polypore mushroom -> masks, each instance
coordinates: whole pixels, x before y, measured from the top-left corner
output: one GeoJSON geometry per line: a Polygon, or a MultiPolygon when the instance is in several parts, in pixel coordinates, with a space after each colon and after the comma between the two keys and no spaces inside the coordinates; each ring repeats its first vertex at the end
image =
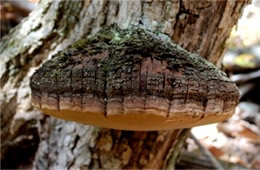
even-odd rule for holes
{"type": "Polygon", "coordinates": [[[71,46],[67,49],[57,54],[50,60],[44,63],[32,76],[30,84],[32,91],[32,104],[49,115],[64,119],[102,127],[127,130],[155,130],[183,128],[187,128],[199,125],[208,124],[225,120],[231,116],[239,99],[239,93],[235,85],[228,79],[226,75],[212,64],[197,55],[190,53],[171,42],[167,42],[151,32],[138,28],[131,28],[122,30],[115,26],[111,26],[103,29],[90,39],[82,39],[71,46]]]}

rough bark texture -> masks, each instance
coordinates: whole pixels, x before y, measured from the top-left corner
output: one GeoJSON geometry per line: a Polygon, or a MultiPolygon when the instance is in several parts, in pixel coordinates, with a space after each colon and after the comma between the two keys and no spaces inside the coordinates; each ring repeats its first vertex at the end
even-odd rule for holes
{"type": "Polygon", "coordinates": [[[35,72],[31,78],[30,86],[32,90],[32,104],[45,112],[57,117],[97,126],[102,127],[124,130],[160,130],[171,129],[190,128],[196,125],[207,124],[213,123],[225,120],[233,114],[239,99],[239,91],[227,76],[212,64],[198,55],[193,54],[172,43],[160,38],[161,37],[141,28],[133,27],[126,29],[121,29],[114,25],[106,27],[89,39],[81,39],[46,62],[35,72]]]}
{"type": "Polygon", "coordinates": [[[98,168],[163,168],[169,162],[166,160],[169,149],[175,147],[182,130],[159,131],[153,132],[136,132],[101,129],[44,116],[38,111],[32,108],[30,101],[29,78],[35,68],[50,56],[63,49],[83,36],[90,36],[94,34],[104,26],[117,22],[120,27],[125,28],[132,24],[142,25],[149,30],[167,33],[175,42],[191,52],[195,52],[217,65],[224,48],[224,42],[233,26],[239,17],[243,7],[248,1],[171,1],[66,1],[41,1],[38,8],[6,37],[3,38],[0,49],[1,53],[1,69],[0,73],[1,81],[1,157],[3,168],[31,167],[33,162],[33,167],[40,169],[98,168]],[[17,160],[10,152],[20,156],[17,160]],[[27,157],[23,154],[31,149],[27,157]]]}

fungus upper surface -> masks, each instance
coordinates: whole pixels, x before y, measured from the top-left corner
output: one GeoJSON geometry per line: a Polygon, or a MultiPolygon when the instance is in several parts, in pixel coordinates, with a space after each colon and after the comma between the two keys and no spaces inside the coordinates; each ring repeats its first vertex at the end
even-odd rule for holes
{"type": "Polygon", "coordinates": [[[32,92],[32,101],[33,105],[50,115],[65,119],[102,127],[129,130],[156,130],[176,128],[185,128],[222,121],[230,117],[234,112],[235,107],[239,99],[239,93],[236,87],[227,77],[223,72],[219,70],[212,64],[197,55],[190,53],[171,42],[166,42],[156,35],[140,28],[133,28],[122,30],[115,26],[111,26],[103,29],[91,38],[82,39],[73,44],[67,49],[58,53],[54,57],[43,64],[32,76],[30,84],[32,92]]]}

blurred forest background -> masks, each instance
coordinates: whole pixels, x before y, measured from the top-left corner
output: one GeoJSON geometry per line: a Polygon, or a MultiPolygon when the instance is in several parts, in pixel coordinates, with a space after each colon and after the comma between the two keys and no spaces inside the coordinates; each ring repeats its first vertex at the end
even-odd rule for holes
{"type": "MultiPolygon", "coordinates": [[[[222,160],[246,167],[260,169],[260,87],[260,18],[260,0],[254,0],[251,5],[249,5],[245,8],[242,16],[235,27],[233,29],[230,36],[225,45],[227,49],[223,57],[222,68],[238,86],[241,96],[240,104],[237,106],[235,115],[225,122],[206,126],[196,127],[192,129],[193,134],[202,142],[205,147],[209,149],[214,156],[222,160]]],[[[194,157],[199,154],[199,148],[195,145],[193,140],[188,139],[188,145],[187,149],[183,151],[183,155],[192,152],[194,157]]]]}
{"type": "MultiPolygon", "coordinates": [[[[192,131],[193,135],[197,138],[204,148],[210,151],[212,155],[221,160],[221,164],[234,169],[239,168],[251,168],[260,169],[260,88],[260,15],[260,0],[253,0],[251,5],[247,6],[244,10],[243,15],[236,26],[234,27],[230,36],[225,45],[227,49],[223,58],[223,62],[220,69],[224,70],[237,85],[241,93],[241,101],[237,107],[235,115],[227,121],[221,123],[193,128],[192,131]]],[[[37,6],[37,0],[22,0],[20,1],[1,1],[0,6],[1,38],[13,28],[37,6]]],[[[182,149],[181,154],[177,163],[177,168],[187,168],[191,167],[206,168],[210,168],[214,167],[205,155],[201,152],[201,148],[196,144],[192,138],[188,138],[186,146],[182,149]]]]}

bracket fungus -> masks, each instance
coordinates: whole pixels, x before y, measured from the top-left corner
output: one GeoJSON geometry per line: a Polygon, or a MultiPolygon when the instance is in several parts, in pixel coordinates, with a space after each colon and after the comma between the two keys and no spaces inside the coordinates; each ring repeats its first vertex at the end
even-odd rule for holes
{"type": "Polygon", "coordinates": [[[157,130],[187,128],[200,125],[218,122],[228,119],[234,112],[235,107],[239,100],[239,93],[234,83],[221,71],[212,64],[196,54],[192,54],[173,43],[164,40],[159,36],[140,28],[121,29],[116,26],[111,26],[103,29],[92,37],[79,40],[66,49],[53,56],[53,58],[47,61],[35,72],[31,78],[30,85],[32,92],[32,104],[49,115],[64,119],[102,127],[126,130],[157,130]]]}

